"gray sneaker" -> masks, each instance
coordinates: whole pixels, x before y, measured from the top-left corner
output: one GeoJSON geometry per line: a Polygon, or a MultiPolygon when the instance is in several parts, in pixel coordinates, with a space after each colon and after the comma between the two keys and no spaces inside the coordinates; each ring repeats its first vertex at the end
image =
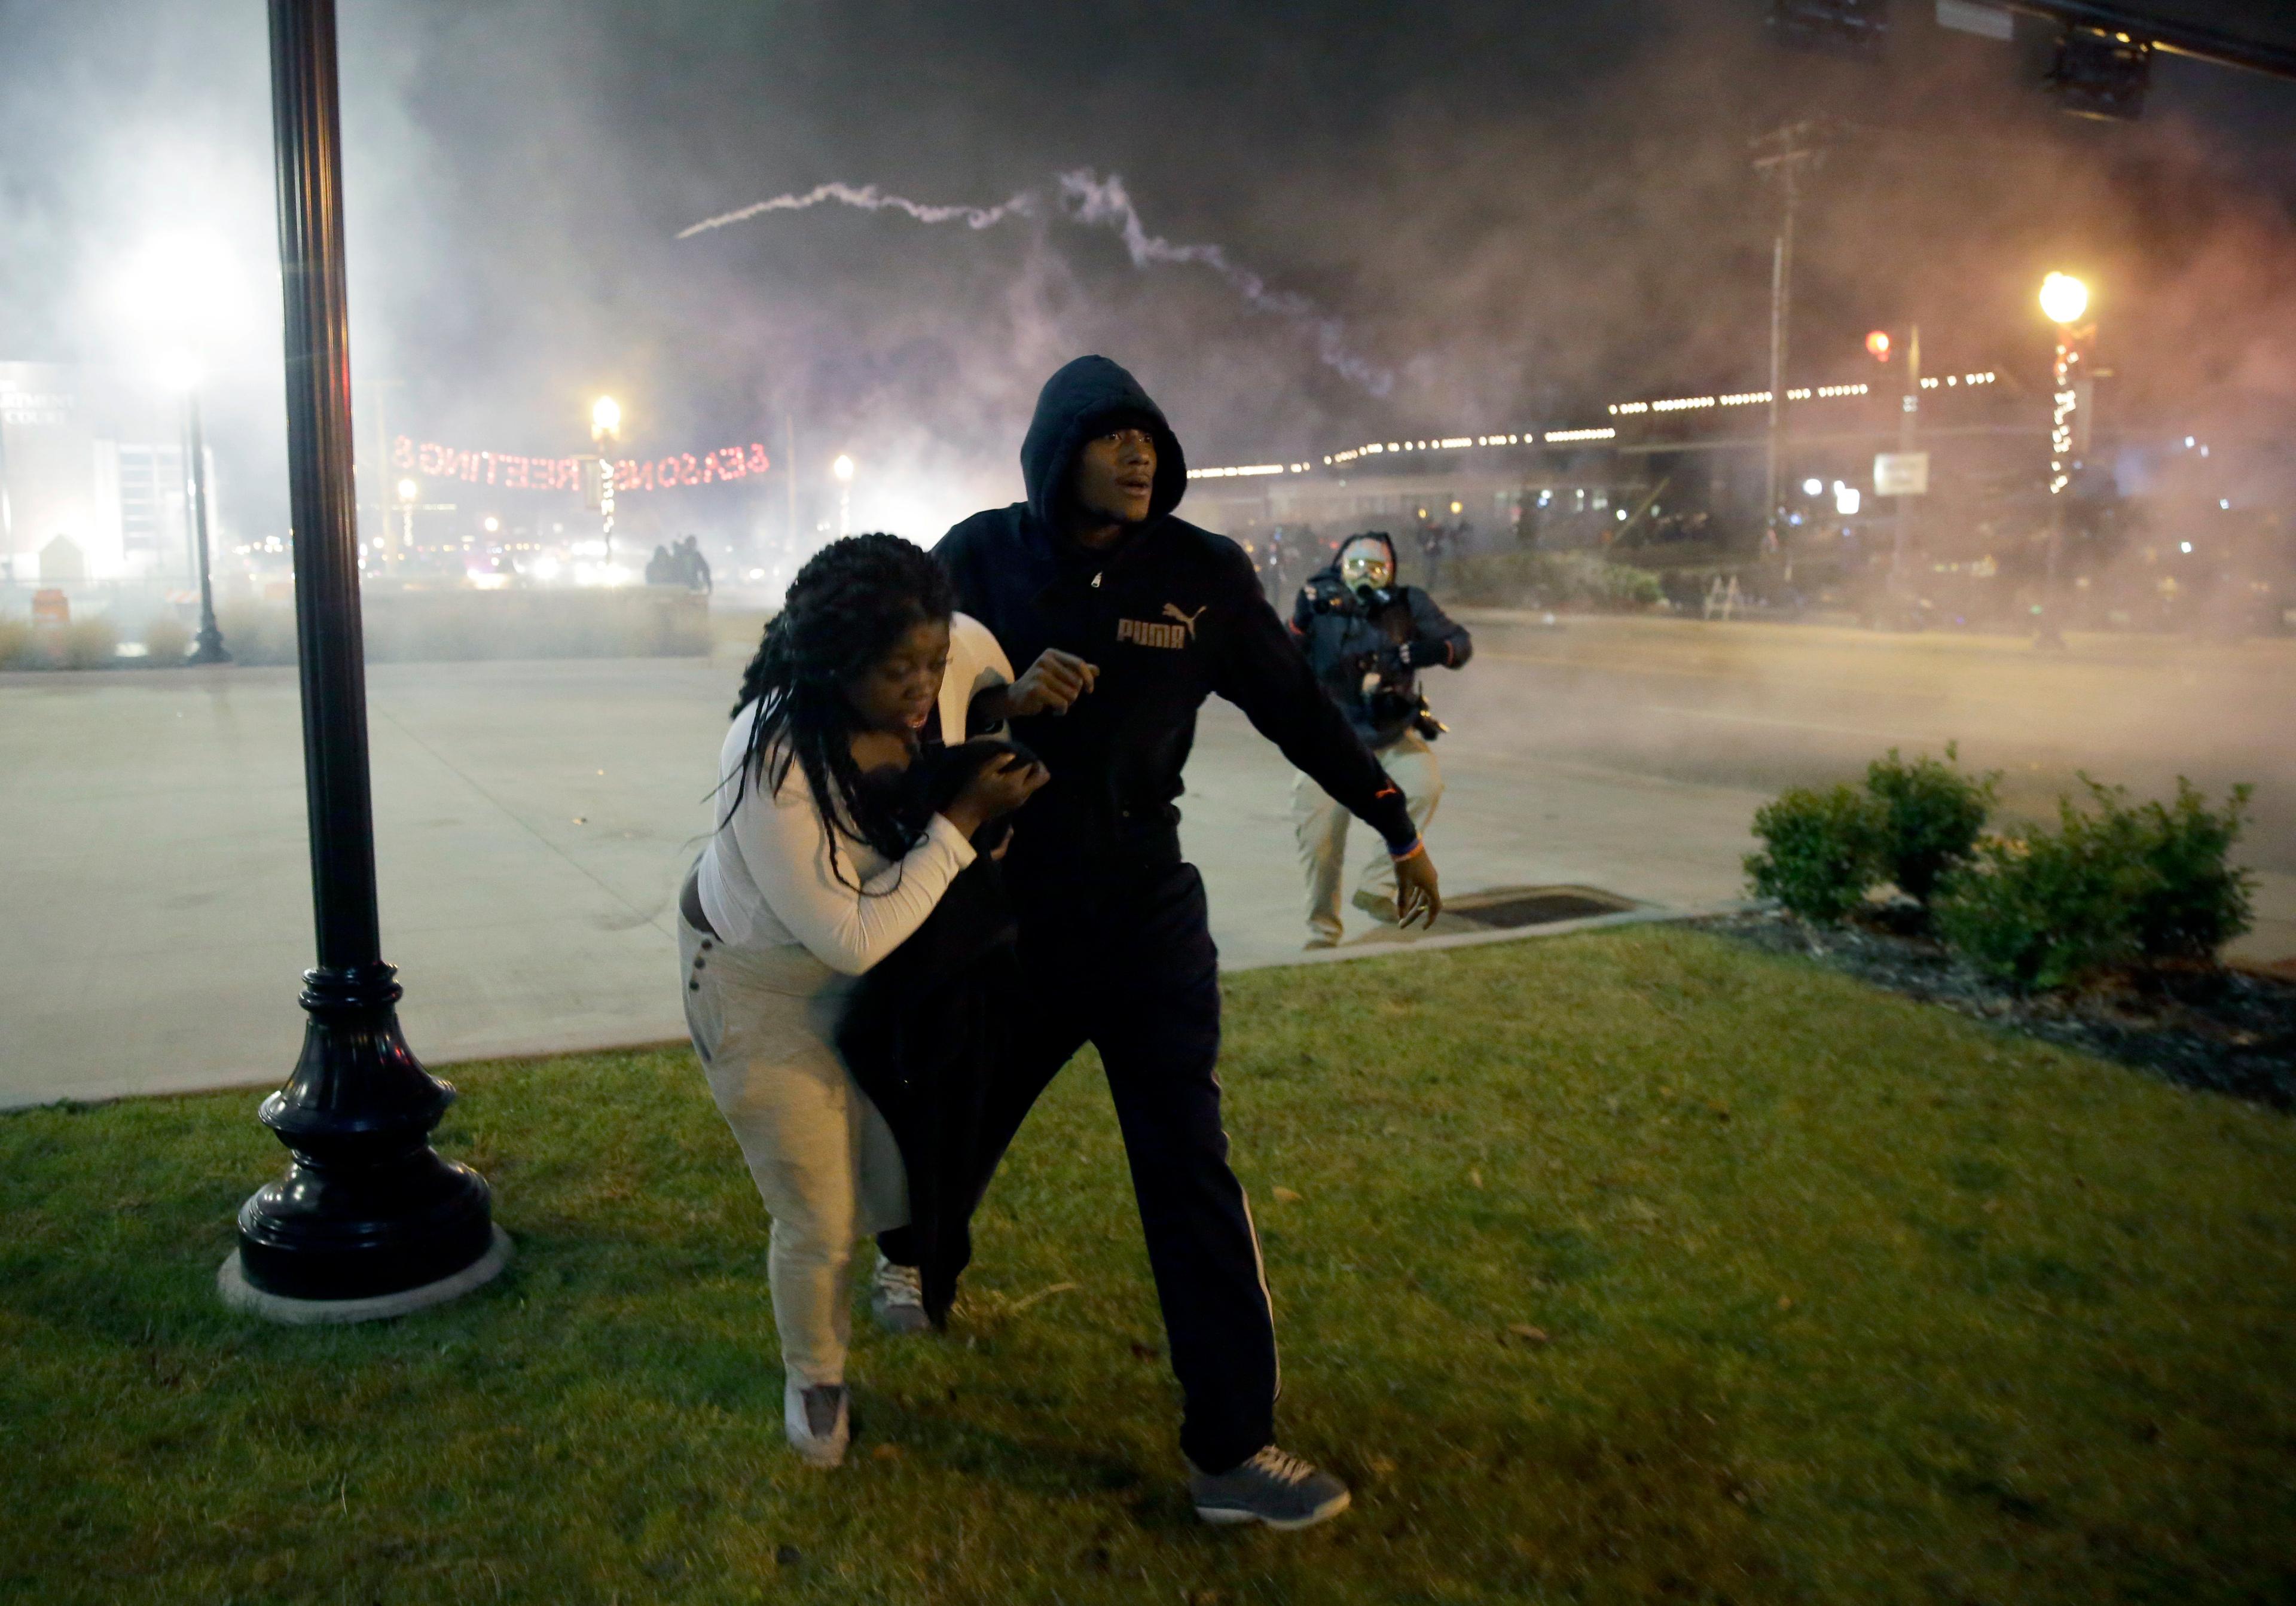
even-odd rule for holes
{"type": "Polygon", "coordinates": [[[1198,1517],[1208,1523],[1227,1525],[1258,1522],[1279,1530],[1303,1528],[1334,1516],[1350,1505],[1351,1493],[1337,1478],[1270,1444],[1235,1468],[1219,1474],[1206,1474],[1191,1467],[1190,1491],[1198,1517]]]}
{"type": "Polygon", "coordinates": [[[849,1397],[844,1384],[806,1387],[792,1372],[785,1377],[784,1415],[785,1435],[793,1450],[810,1465],[826,1470],[840,1465],[850,1440],[849,1397]]]}
{"type": "Polygon", "coordinates": [[[908,1334],[927,1331],[931,1323],[922,1302],[921,1274],[917,1267],[895,1265],[880,1254],[872,1283],[870,1299],[872,1314],[880,1327],[891,1333],[908,1334]]]}

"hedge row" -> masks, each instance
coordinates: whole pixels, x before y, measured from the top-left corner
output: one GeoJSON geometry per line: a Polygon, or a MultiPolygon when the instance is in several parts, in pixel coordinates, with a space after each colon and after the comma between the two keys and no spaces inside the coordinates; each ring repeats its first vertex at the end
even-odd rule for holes
{"type": "Polygon", "coordinates": [[[1808,921],[1836,924],[1865,907],[1874,890],[1890,885],[1913,902],[1948,946],[1994,977],[2026,991],[2058,987],[2089,971],[2133,960],[2206,962],[2251,925],[2252,873],[2229,863],[2245,821],[2251,788],[2235,785],[2220,809],[2182,777],[2174,801],[2132,804],[2126,791],[2082,776],[2084,797],[2060,799],[2057,821],[1987,834],[1999,776],[1965,774],[1951,745],[1944,759],[1901,760],[1896,750],[1870,766],[1863,786],[1790,790],[1756,813],[1753,829],[1764,846],[1744,862],[1753,889],[1808,921]]]}

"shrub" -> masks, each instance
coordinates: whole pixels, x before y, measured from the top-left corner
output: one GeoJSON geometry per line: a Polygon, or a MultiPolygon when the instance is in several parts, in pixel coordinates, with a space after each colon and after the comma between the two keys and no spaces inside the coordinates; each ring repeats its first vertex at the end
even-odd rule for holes
{"type": "Polygon", "coordinates": [[[1948,742],[1943,761],[1927,756],[1906,764],[1895,748],[1868,766],[1866,787],[1883,810],[1886,826],[1882,852],[1882,871],[1904,894],[1927,906],[1940,878],[1948,871],[1969,861],[1997,796],[1999,771],[1973,778],[1957,768],[1957,747],[1948,742]]]}
{"type": "Polygon", "coordinates": [[[2244,784],[2234,786],[2221,812],[2210,808],[2204,794],[2180,775],[2174,804],[2151,802],[2134,811],[2127,807],[2122,791],[2088,783],[2093,797],[2148,873],[2130,916],[2137,949],[2148,959],[2211,961],[2223,945],[2248,930],[2252,923],[2252,872],[2228,864],[2229,850],[2241,835],[2252,788],[2244,784]]]}
{"type": "Polygon", "coordinates": [[[28,622],[18,619],[0,619],[0,669],[31,667],[34,645],[33,630],[28,622]]]}
{"type": "Polygon", "coordinates": [[[243,667],[293,665],[299,657],[292,606],[237,601],[217,605],[217,627],[234,663],[243,667]]]}
{"type": "Polygon", "coordinates": [[[111,619],[100,617],[63,625],[57,630],[54,651],[62,667],[75,670],[106,667],[117,660],[118,634],[111,619]]]}
{"type": "MultiPolygon", "coordinates": [[[[2085,815],[2070,798],[2061,799],[2059,827],[1982,841],[1972,863],[1946,874],[1934,910],[1934,920],[1948,946],[1986,972],[2021,991],[2052,989],[2095,967],[2126,960],[2137,951],[2135,914],[2155,878],[2143,854],[2136,811],[2110,807],[2085,815]]],[[[2092,794],[2108,801],[2112,796],[2091,782],[2092,794]]]]}
{"type": "Polygon", "coordinates": [[[147,650],[151,662],[156,665],[177,665],[183,661],[188,651],[192,635],[186,627],[172,616],[161,615],[152,620],[144,628],[142,639],[147,650]]]}
{"type": "Polygon", "coordinates": [[[1885,812],[1870,795],[1844,783],[1824,791],[1792,788],[1756,813],[1752,829],[1764,844],[1763,851],[1747,856],[1743,864],[1757,895],[1775,898],[1793,914],[1822,923],[1837,923],[1861,903],[1868,889],[1882,878],[1887,829],[1885,812]]]}

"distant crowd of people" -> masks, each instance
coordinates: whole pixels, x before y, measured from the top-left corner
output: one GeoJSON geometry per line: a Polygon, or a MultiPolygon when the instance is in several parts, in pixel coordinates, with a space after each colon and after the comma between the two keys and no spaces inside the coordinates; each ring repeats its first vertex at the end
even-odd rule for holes
{"type": "Polygon", "coordinates": [[[658,545],[645,569],[644,578],[648,586],[676,586],[704,594],[715,591],[711,568],[699,548],[698,537],[691,533],[676,543],[667,545],[658,545]]]}

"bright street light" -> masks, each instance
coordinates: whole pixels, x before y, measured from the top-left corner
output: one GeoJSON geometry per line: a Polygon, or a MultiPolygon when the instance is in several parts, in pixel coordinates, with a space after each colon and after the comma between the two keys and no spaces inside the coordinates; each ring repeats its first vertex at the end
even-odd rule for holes
{"type": "Polygon", "coordinates": [[[399,501],[411,504],[416,500],[420,493],[420,488],[416,481],[411,479],[401,479],[396,488],[399,501]]]}
{"type": "Polygon", "coordinates": [[[201,377],[201,365],[193,352],[181,348],[173,348],[163,352],[153,365],[153,375],[163,389],[177,394],[188,393],[197,389],[201,377]]]}
{"type": "Polygon", "coordinates": [[[482,527],[486,533],[492,534],[498,532],[500,528],[500,521],[497,516],[488,515],[482,520],[482,527]]]}
{"type": "Polygon", "coordinates": [[[2077,277],[2059,272],[2052,272],[2045,278],[2039,294],[2039,303],[2046,315],[2059,325],[2069,325],[2079,321],[2087,308],[2089,294],[2087,285],[2077,277]]]}
{"type": "Polygon", "coordinates": [[[1812,477],[1805,479],[1802,483],[1802,489],[1805,495],[1815,497],[1822,494],[1824,488],[1824,481],[1819,478],[1812,477]]]}
{"type": "Polygon", "coordinates": [[[841,482],[849,483],[854,477],[856,470],[854,460],[849,455],[840,454],[834,460],[832,466],[832,474],[841,482]]]}
{"type": "Polygon", "coordinates": [[[594,403],[591,417],[594,438],[617,434],[621,420],[621,410],[618,402],[610,396],[602,396],[594,403]]]}

